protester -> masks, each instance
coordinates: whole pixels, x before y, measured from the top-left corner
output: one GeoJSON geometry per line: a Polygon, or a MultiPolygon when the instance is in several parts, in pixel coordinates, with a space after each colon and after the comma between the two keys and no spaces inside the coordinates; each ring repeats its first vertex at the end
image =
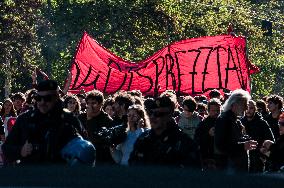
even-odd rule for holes
{"type": "Polygon", "coordinates": [[[16,162],[22,164],[34,164],[55,163],[59,163],[64,161],[61,155],[62,148],[71,140],[78,136],[77,127],[81,127],[77,118],[70,113],[64,111],[62,103],[59,97],[58,86],[56,82],[52,80],[47,80],[39,83],[37,87],[36,108],[20,115],[17,119],[13,128],[2,147],[3,152],[6,160],[14,164],[16,162]]]}
{"type": "Polygon", "coordinates": [[[177,99],[176,92],[173,90],[167,90],[160,94],[161,97],[166,96],[168,96],[174,104],[174,110],[173,114],[172,114],[175,119],[176,117],[180,116],[181,112],[179,109],[179,104],[177,99]]]}
{"type": "Polygon", "coordinates": [[[134,146],[133,152],[130,154],[129,164],[134,165],[166,165],[183,167],[186,166],[195,167],[199,165],[199,161],[197,155],[197,147],[193,140],[191,139],[179,129],[172,115],[174,113],[175,105],[172,101],[169,96],[165,96],[159,97],[155,100],[157,106],[151,111],[150,117],[151,129],[142,134],[137,140],[134,146]]]}
{"type": "Polygon", "coordinates": [[[6,163],[15,165],[38,164],[68,164],[72,166],[83,163],[92,166],[97,162],[97,165],[117,163],[121,165],[160,165],[184,167],[198,167],[204,170],[213,169],[223,169],[230,173],[247,171],[261,173],[264,168],[269,171],[279,171],[284,164],[283,155],[284,115],[280,115],[283,107],[283,99],[278,95],[272,95],[267,98],[268,104],[266,109],[266,103],[260,100],[256,103],[250,99],[248,92],[237,90],[223,95],[228,97],[221,115],[221,103],[218,98],[222,99],[221,93],[216,89],[210,91],[209,95],[210,101],[203,95],[195,96],[199,103],[190,96],[179,96],[180,105],[177,101],[177,96],[174,90],[166,90],[157,98],[144,98],[140,90],[126,91],[121,91],[109,96],[104,102],[104,94],[97,90],[90,91],[86,94],[84,90],[75,95],[69,94],[64,97],[64,104],[59,97],[60,90],[56,82],[52,80],[46,80],[34,85],[36,89],[27,91],[25,97],[21,92],[11,95],[12,99],[5,99],[0,114],[3,119],[0,123],[0,137],[3,144],[2,148],[6,163]],[[5,132],[3,121],[9,117],[17,117],[16,107],[20,115],[7,138],[5,132]],[[79,109],[83,107],[83,114],[79,109]],[[274,140],[273,133],[276,135],[274,140]],[[74,116],[78,116],[79,120],[74,116]]]}
{"type": "Polygon", "coordinates": [[[245,133],[245,129],[241,122],[239,118],[244,116],[244,113],[247,109],[248,102],[251,98],[248,92],[241,89],[239,89],[232,92],[231,96],[227,99],[223,107],[225,109],[222,113],[217,119],[215,129],[215,148],[216,160],[217,168],[221,169],[226,170],[230,173],[245,171],[248,171],[248,160],[247,151],[252,150],[257,148],[257,142],[249,138],[245,133]]]}
{"type": "Polygon", "coordinates": [[[206,104],[202,103],[198,103],[197,106],[196,110],[201,117],[203,118],[207,117],[208,113],[207,108],[207,102],[206,104]]]}
{"type": "Polygon", "coordinates": [[[150,97],[149,97],[145,99],[144,102],[144,107],[148,116],[149,116],[152,111],[156,106],[155,99],[150,97]]]}
{"type": "Polygon", "coordinates": [[[0,116],[1,116],[3,122],[4,122],[6,117],[16,117],[17,115],[17,113],[13,103],[11,99],[9,98],[8,98],[4,100],[2,108],[0,112],[0,116]]]}
{"type": "Polygon", "coordinates": [[[219,90],[215,89],[214,89],[210,91],[209,94],[209,99],[217,98],[218,100],[222,101],[222,95],[219,90]]]}
{"type": "Polygon", "coordinates": [[[203,169],[214,169],[216,168],[216,164],[214,152],[214,133],[216,121],[221,111],[222,106],[221,105],[221,101],[216,98],[212,98],[208,103],[208,113],[209,115],[204,120],[200,122],[196,130],[195,135],[195,139],[199,146],[201,160],[203,169]]]}
{"type": "Polygon", "coordinates": [[[107,98],[104,102],[103,109],[109,116],[113,118],[114,114],[113,106],[114,102],[114,101],[112,97],[107,98]]]}
{"type": "Polygon", "coordinates": [[[82,93],[76,94],[76,95],[78,98],[80,102],[81,107],[81,111],[84,112],[85,112],[86,108],[86,103],[85,99],[86,97],[84,91],[80,92],[82,93]]]}
{"type": "Polygon", "coordinates": [[[283,171],[284,167],[284,114],[283,111],[279,117],[279,138],[274,142],[270,140],[265,140],[261,149],[261,152],[267,156],[268,157],[267,161],[266,170],[269,171],[279,171],[281,168],[283,171]]]}
{"type": "Polygon", "coordinates": [[[80,101],[76,95],[67,95],[66,97],[65,95],[64,102],[64,107],[70,111],[74,116],[78,117],[81,113],[81,108],[80,101]]]}
{"type": "Polygon", "coordinates": [[[256,141],[257,141],[258,145],[256,149],[254,150],[249,151],[249,160],[250,158],[249,172],[256,173],[260,173],[264,171],[264,169],[265,165],[261,154],[260,149],[262,145],[265,140],[269,140],[274,141],[274,137],[272,131],[269,126],[267,122],[262,118],[261,114],[257,113],[256,110],[256,105],[255,101],[251,100],[249,102],[247,112],[246,110],[245,115],[241,120],[242,124],[245,126],[246,134],[252,139],[256,141]]]}
{"type": "Polygon", "coordinates": [[[272,130],[274,136],[276,140],[278,139],[279,135],[279,129],[278,122],[280,113],[281,115],[281,110],[283,107],[283,98],[278,95],[272,95],[267,98],[269,112],[270,112],[268,116],[265,119],[268,123],[270,127],[272,130]]]}
{"type": "Polygon", "coordinates": [[[81,115],[86,117],[80,119],[85,122],[84,123],[87,133],[87,140],[88,140],[94,145],[95,145],[97,152],[96,160],[98,165],[109,163],[112,163],[112,158],[109,152],[109,143],[107,143],[106,139],[103,134],[101,136],[101,134],[104,129],[108,129],[112,127],[113,120],[112,119],[107,113],[102,110],[103,103],[104,99],[103,93],[97,90],[93,90],[89,92],[88,92],[86,96],[86,113],[85,113],[81,115]]]}
{"type": "Polygon", "coordinates": [[[134,98],[128,93],[124,91],[120,91],[114,95],[114,101],[113,108],[114,112],[113,125],[123,125],[126,129],[127,125],[127,113],[129,106],[133,105],[135,102],[134,98]]]}
{"type": "Polygon", "coordinates": [[[266,119],[269,115],[269,110],[268,110],[266,102],[263,100],[260,99],[256,101],[256,103],[257,111],[261,114],[264,119],[266,119]]]}
{"type": "Polygon", "coordinates": [[[191,139],[194,139],[195,132],[197,128],[199,123],[203,120],[203,117],[199,115],[200,114],[196,111],[197,105],[195,99],[190,96],[186,96],[188,97],[185,97],[183,102],[182,105],[183,111],[180,115],[180,116],[176,118],[179,128],[181,128],[183,132],[187,134],[191,139]]]}
{"type": "Polygon", "coordinates": [[[12,100],[14,105],[17,112],[17,115],[19,115],[24,112],[24,104],[26,100],[26,99],[25,95],[21,92],[16,92],[18,93],[13,94],[11,97],[12,100]]]}
{"type": "Polygon", "coordinates": [[[133,105],[128,108],[128,119],[127,136],[126,140],[122,143],[116,146],[111,146],[110,151],[111,149],[111,154],[115,162],[122,165],[128,165],[128,161],[130,154],[133,150],[133,147],[135,142],[140,135],[146,130],[150,128],[149,118],[148,117],[145,111],[141,105],[133,105]]]}

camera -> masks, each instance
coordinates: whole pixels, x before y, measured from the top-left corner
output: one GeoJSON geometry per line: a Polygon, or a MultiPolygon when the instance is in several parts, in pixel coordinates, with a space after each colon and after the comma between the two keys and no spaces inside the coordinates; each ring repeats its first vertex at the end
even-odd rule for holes
{"type": "Polygon", "coordinates": [[[125,140],[127,136],[126,130],[125,126],[121,125],[120,125],[109,128],[103,127],[99,130],[100,131],[94,133],[94,138],[96,143],[101,144],[107,147],[114,145],[117,145],[125,141],[125,140]]]}

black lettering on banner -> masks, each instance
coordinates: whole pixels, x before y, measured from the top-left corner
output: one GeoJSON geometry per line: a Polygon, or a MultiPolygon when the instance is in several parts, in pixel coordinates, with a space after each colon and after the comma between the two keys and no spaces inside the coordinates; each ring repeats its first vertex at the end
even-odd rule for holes
{"type": "Polygon", "coordinates": [[[178,55],[179,53],[183,53],[183,54],[187,52],[185,51],[178,51],[176,52],[175,53],[175,60],[177,68],[177,69],[178,76],[177,74],[178,81],[178,85],[177,90],[176,92],[179,97],[181,90],[181,83],[182,85],[181,80],[181,76],[185,74],[181,74],[181,72],[179,62],[178,55]]]}
{"type": "Polygon", "coordinates": [[[97,74],[93,82],[94,89],[98,89],[97,88],[96,84],[100,76],[101,71],[100,70],[98,76],[97,74]]]}
{"type": "Polygon", "coordinates": [[[245,86],[244,79],[241,67],[239,53],[237,53],[243,49],[244,48],[239,49],[236,45],[235,47],[236,55],[237,56],[238,64],[240,72],[241,78],[241,87],[244,91],[246,89],[245,86]]]}
{"type": "Polygon", "coordinates": [[[230,69],[232,71],[236,71],[238,79],[240,85],[242,85],[240,78],[238,67],[237,67],[234,59],[233,56],[232,52],[230,47],[228,47],[228,59],[226,71],[225,87],[226,89],[228,85],[228,78],[230,69]],[[233,63],[233,67],[230,67],[230,61],[231,59],[233,63]]]}
{"type": "MultiPolygon", "coordinates": [[[[108,67],[112,68],[110,67],[112,64],[116,65],[116,66],[121,73],[122,71],[122,70],[119,64],[119,63],[116,62],[111,59],[109,59],[108,67]]],[[[124,85],[126,81],[127,77],[127,73],[125,73],[124,76],[123,81],[119,87],[119,88],[113,91],[113,93],[117,92],[117,91],[121,90],[121,89],[124,85]]],[[[109,82],[104,83],[107,85],[108,83],[109,82]]]]}
{"type": "Polygon", "coordinates": [[[159,77],[161,74],[164,68],[165,64],[164,57],[161,56],[156,59],[154,61],[153,59],[153,63],[155,64],[156,71],[156,75],[155,73],[156,77],[154,89],[154,96],[158,96],[159,86],[158,88],[159,84],[159,77]],[[159,65],[157,61],[157,60],[161,58],[162,60],[162,66],[159,72],[159,68],[158,64],[159,65]]]}
{"type": "Polygon", "coordinates": [[[133,72],[130,72],[130,78],[127,90],[129,91],[132,84],[133,76],[133,72]]]}
{"type": "Polygon", "coordinates": [[[217,65],[218,72],[217,70],[218,76],[218,87],[206,88],[205,87],[206,74],[210,74],[207,71],[208,63],[209,63],[209,59],[207,58],[205,66],[205,68],[202,84],[202,91],[205,92],[206,92],[210,90],[217,89],[223,89],[224,87],[223,88],[222,75],[221,69],[220,56],[220,49],[223,49],[226,53],[227,51],[227,49],[221,46],[218,46],[213,49],[213,50],[209,52],[208,56],[211,56],[212,52],[216,51],[216,53],[217,61],[215,62],[210,61],[212,63],[216,63],[217,65]]]}
{"type": "Polygon", "coordinates": [[[106,92],[106,88],[107,88],[110,77],[112,69],[110,66],[111,65],[108,65],[108,69],[109,67],[107,77],[105,83],[105,85],[103,90],[104,94],[106,92]]]}
{"type": "Polygon", "coordinates": [[[173,86],[172,90],[176,90],[176,81],[175,76],[173,72],[173,68],[175,64],[174,59],[170,54],[166,54],[165,56],[166,62],[166,90],[170,88],[168,88],[169,84],[169,75],[170,75],[172,82],[172,88],[173,86]]]}
{"type": "Polygon", "coordinates": [[[197,54],[193,63],[193,71],[188,73],[192,75],[192,94],[200,94],[203,92],[196,92],[195,89],[195,84],[194,86],[195,81],[194,78],[196,74],[197,76],[197,72],[195,71],[196,69],[196,65],[199,57],[201,53],[201,52],[202,51],[198,50],[192,49],[194,50],[188,50],[188,52],[197,52],[197,54]]]}
{"type": "MultiPolygon", "coordinates": [[[[198,50],[209,49],[209,51],[207,55],[204,67],[204,71],[202,72],[203,76],[202,83],[202,92],[206,91],[207,89],[209,90],[212,88],[206,88],[205,90],[205,79],[207,74],[209,74],[207,71],[207,69],[209,61],[211,54],[213,51],[213,47],[200,47],[202,48],[198,48],[200,49],[198,50]]],[[[218,59],[217,57],[217,61],[218,63],[218,59]]]]}
{"type": "Polygon", "coordinates": [[[77,84],[80,73],[80,69],[79,66],[77,62],[75,62],[76,71],[76,75],[72,86],[71,89],[74,89],[76,84],[77,84]]]}
{"type": "Polygon", "coordinates": [[[141,74],[137,71],[135,71],[137,74],[138,75],[141,77],[145,78],[149,80],[150,84],[149,88],[144,92],[147,93],[151,91],[153,87],[153,81],[151,77],[147,76],[145,76],[141,74]]]}
{"type": "MultiPolygon", "coordinates": [[[[244,53],[245,48],[236,46],[232,47],[216,46],[218,47],[201,47],[197,49],[183,50],[173,52],[174,54],[174,58],[169,52],[163,56],[160,56],[154,59],[143,66],[132,65],[121,67],[119,63],[111,59],[109,59],[107,74],[103,91],[104,93],[114,93],[121,90],[125,85],[127,90],[130,90],[133,84],[134,78],[138,77],[144,78],[143,83],[146,83],[148,79],[149,86],[142,85],[147,89],[143,89],[143,93],[150,93],[154,90],[154,96],[158,95],[160,87],[159,82],[163,71],[165,71],[165,87],[161,90],[172,89],[179,95],[181,92],[186,93],[187,88],[182,87],[182,80],[187,79],[187,76],[191,76],[191,93],[194,95],[203,93],[216,88],[211,87],[206,85],[206,79],[210,72],[208,72],[209,63],[216,63],[217,73],[219,77],[215,79],[218,84],[218,89],[228,89],[229,75],[230,71],[236,71],[237,78],[242,89],[246,90],[246,82],[243,71],[241,69],[241,61],[244,53]],[[195,59],[189,63],[192,67],[192,71],[188,74],[181,73],[183,67],[180,61],[179,56],[188,53],[196,53],[195,56],[188,54],[195,59]],[[117,89],[113,88],[110,92],[106,90],[113,83],[109,83],[113,75],[113,69],[125,74],[124,75],[122,82],[117,89]],[[221,62],[226,63],[225,74],[225,83],[223,83],[220,56],[220,50],[222,50],[228,54],[227,62],[221,62]],[[154,75],[143,75],[143,70],[147,68],[150,63],[154,63],[155,73],[154,75]],[[197,63],[201,63],[200,58],[206,49],[206,52],[204,65],[202,72],[197,72],[197,63]],[[201,91],[196,91],[196,80],[198,74],[202,74],[201,91]],[[216,51],[216,62],[214,62],[210,59],[216,51]],[[236,55],[235,56],[232,50],[235,50],[236,55]],[[129,79],[129,83],[125,82],[129,79]]],[[[73,84],[70,88],[71,90],[75,90],[92,85],[93,84],[95,89],[97,89],[96,85],[102,72],[99,70],[95,70],[90,64],[86,75],[80,84],[77,86],[81,71],[79,64],[75,62],[76,75],[73,84]],[[90,83],[89,77],[93,72],[98,71],[94,79],[90,83]]]]}
{"type": "MultiPolygon", "coordinates": [[[[84,79],[81,83],[82,84],[79,84],[75,89],[74,87],[75,90],[81,88],[79,87],[85,86],[86,87],[94,84],[94,81],[90,82],[92,83],[86,84],[85,83],[88,79],[88,78],[92,71],[92,67],[90,64],[87,74],[84,79]]],[[[99,74],[101,72],[98,72],[98,76],[99,74]]]]}

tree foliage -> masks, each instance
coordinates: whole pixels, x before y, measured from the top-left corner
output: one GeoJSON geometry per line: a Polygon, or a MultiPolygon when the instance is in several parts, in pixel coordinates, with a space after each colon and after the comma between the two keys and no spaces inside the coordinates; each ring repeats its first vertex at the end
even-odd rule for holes
{"type": "Polygon", "coordinates": [[[84,31],[86,31],[104,46],[119,56],[131,61],[139,61],[149,56],[169,43],[183,39],[208,35],[215,35],[227,33],[227,27],[229,23],[233,23],[236,35],[243,35],[247,37],[248,45],[248,54],[250,61],[260,67],[261,72],[252,76],[252,93],[255,98],[274,93],[284,94],[283,86],[284,46],[283,36],[284,30],[284,1],[249,0],[229,0],[223,1],[201,0],[108,0],[48,0],[44,1],[12,0],[5,0],[0,5],[0,41],[1,47],[0,52],[1,74],[4,79],[8,69],[11,73],[13,80],[13,91],[26,89],[29,85],[31,67],[37,66],[43,69],[53,78],[63,83],[68,68],[76,51],[76,47],[84,31]],[[268,36],[262,26],[264,20],[272,22],[272,36],[268,36]]]}

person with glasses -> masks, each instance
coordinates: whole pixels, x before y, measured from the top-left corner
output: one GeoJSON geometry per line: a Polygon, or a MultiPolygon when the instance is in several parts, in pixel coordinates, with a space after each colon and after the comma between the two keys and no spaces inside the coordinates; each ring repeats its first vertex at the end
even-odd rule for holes
{"type": "Polygon", "coordinates": [[[110,149],[112,157],[116,163],[123,165],[128,165],[128,161],[130,154],[133,150],[134,143],[141,134],[150,128],[149,118],[148,117],[142,105],[132,105],[128,108],[127,117],[128,115],[128,120],[127,125],[128,123],[127,131],[127,135],[126,140],[122,143],[116,146],[110,147],[110,149]]]}
{"type": "Polygon", "coordinates": [[[40,82],[37,86],[37,95],[35,96],[36,104],[36,108],[20,115],[18,117],[13,128],[7,137],[5,142],[2,147],[3,153],[7,161],[15,164],[15,162],[25,165],[30,164],[60,163],[65,161],[64,160],[61,155],[62,148],[71,140],[79,136],[78,130],[81,126],[79,120],[69,112],[64,111],[62,102],[59,97],[58,86],[57,82],[52,80],[47,80],[40,82]]]}
{"type": "Polygon", "coordinates": [[[142,133],[135,143],[134,148],[130,156],[129,163],[131,165],[163,165],[176,166],[180,167],[189,166],[194,167],[199,166],[199,162],[197,156],[197,147],[194,141],[181,131],[177,125],[172,115],[174,114],[175,105],[169,96],[161,96],[163,97],[158,97],[155,101],[156,106],[151,110],[150,115],[150,119],[151,129],[142,133]]]}

